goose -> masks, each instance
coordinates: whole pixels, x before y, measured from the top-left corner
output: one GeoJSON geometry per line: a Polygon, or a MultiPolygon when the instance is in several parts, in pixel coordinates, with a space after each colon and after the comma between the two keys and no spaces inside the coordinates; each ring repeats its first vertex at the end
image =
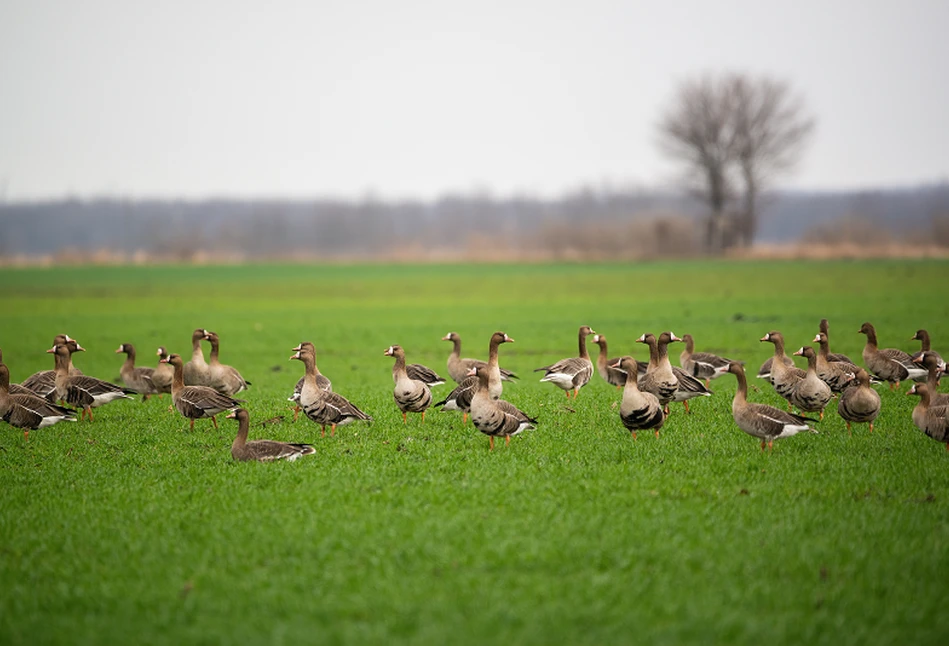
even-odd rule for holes
{"type": "MultiPolygon", "coordinates": [[[[442,411],[461,411],[463,414],[463,425],[467,423],[467,419],[470,412],[471,401],[477,388],[478,382],[477,376],[473,375],[465,378],[442,400],[433,404],[434,407],[440,407],[442,411]]],[[[482,367],[475,364],[474,368],[482,367]]]]}
{"type": "Polygon", "coordinates": [[[372,422],[372,418],[339,394],[322,387],[318,377],[315,354],[312,343],[304,342],[299,345],[291,360],[300,360],[304,365],[304,382],[300,392],[299,405],[307,417],[321,426],[321,437],[325,437],[325,429],[328,424],[331,428],[331,437],[335,435],[335,428],[358,420],[372,422]]]}
{"type": "Polygon", "coordinates": [[[672,366],[673,373],[678,381],[677,386],[672,398],[672,402],[678,402],[683,403],[686,412],[691,413],[688,402],[688,400],[698,397],[710,397],[712,393],[703,382],[689,374],[683,369],[678,366],[672,366]]]}
{"type": "Polygon", "coordinates": [[[918,364],[927,369],[927,384],[930,394],[930,406],[949,405],[949,393],[942,393],[938,392],[939,380],[944,371],[940,367],[940,358],[937,353],[930,351],[925,351],[920,357],[914,358],[914,363],[918,364]]]}
{"type": "Polygon", "coordinates": [[[471,401],[471,416],[473,424],[479,431],[489,436],[490,442],[490,450],[494,450],[494,438],[504,436],[506,444],[510,444],[510,437],[528,429],[536,428],[537,420],[516,408],[513,404],[503,400],[492,398],[489,387],[489,377],[488,370],[481,366],[476,366],[469,371],[469,376],[476,376],[478,380],[478,385],[471,401]]]}
{"type": "Polygon", "coordinates": [[[849,362],[840,360],[834,361],[829,361],[829,346],[826,333],[820,331],[811,342],[820,344],[816,359],[816,368],[817,376],[829,386],[834,393],[841,393],[850,385],[859,367],[849,362]]]}
{"type": "Polygon", "coordinates": [[[644,333],[636,342],[645,344],[649,347],[650,357],[646,372],[638,381],[638,386],[640,390],[654,394],[659,400],[664,409],[673,398],[678,387],[678,380],[669,361],[667,350],[668,343],[682,340],[670,332],[663,332],[658,339],[651,333],[644,333]]]}
{"type": "Polygon", "coordinates": [[[494,332],[489,341],[489,357],[486,366],[488,373],[488,382],[489,392],[492,398],[499,399],[503,391],[503,377],[500,370],[498,360],[499,346],[504,343],[514,343],[514,339],[510,337],[505,333],[501,331],[494,332]]]}
{"type": "Polygon", "coordinates": [[[921,350],[911,355],[911,356],[914,361],[925,353],[930,351],[937,358],[939,367],[944,373],[946,370],[946,362],[939,354],[931,350],[931,342],[929,332],[925,329],[919,329],[910,340],[919,340],[921,343],[921,350]]]}
{"type": "Polygon", "coordinates": [[[152,381],[159,393],[160,398],[162,393],[171,393],[171,388],[174,375],[174,367],[169,364],[160,361],[170,355],[165,348],[161,346],[155,351],[159,359],[159,363],[152,373],[152,381]]]}
{"type": "MultiPolygon", "coordinates": [[[[806,377],[807,372],[793,365],[793,361],[789,359],[785,353],[784,337],[779,331],[772,331],[760,338],[760,342],[771,342],[775,347],[769,380],[779,395],[787,400],[794,386],[806,377]],[[788,365],[786,359],[792,362],[788,365]]],[[[789,412],[791,404],[789,400],[788,405],[789,412]]]]}
{"type": "Polygon", "coordinates": [[[384,356],[391,356],[395,358],[392,374],[395,385],[393,392],[394,399],[403,416],[403,423],[407,423],[407,412],[420,413],[424,423],[425,412],[432,402],[431,390],[426,382],[412,377],[407,373],[404,348],[395,344],[384,351],[384,356]]]}
{"type": "Polygon", "coordinates": [[[154,369],[149,367],[135,367],[136,352],[132,343],[122,343],[114,353],[126,353],[126,359],[120,370],[120,375],[126,387],[143,395],[143,401],[153,394],[159,394],[160,391],[153,381],[154,369]]]}
{"type": "Polygon", "coordinates": [[[207,338],[208,332],[206,329],[194,329],[192,336],[192,359],[184,365],[183,377],[185,386],[209,386],[211,379],[210,366],[205,360],[202,347],[201,342],[207,338]]]}
{"type": "Polygon", "coordinates": [[[894,390],[898,386],[900,381],[908,379],[926,379],[928,372],[913,362],[909,354],[901,350],[893,348],[878,349],[876,330],[872,324],[865,322],[858,332],[867,336],[867,340],[862,354],[867,370],[882,380],[890,382],[890,389],[894,390]]]}
{"type": "Polygon", "coordinates": [[[213,426],[217,430],[216,415],[225,411],[232,411],[245,402],[223,394],[208,386],[194,385],[185,385],[184,378],[184,364],[182,356],[173,353],[161,361],[170,364],[174,367],[174,376],[172,384],[172,400],[177,411],[184,417],[190,420],[190,430],[194,430],[194,423],[196,419],[211,418],[213,426]]]}
{"type": "Polygon", "coordinates": [[[729,366],[729,372],[736,376],[738,386],[733,399],[732,408],[733,419],[741,430],[761,440],[761,449],[772,449],[773,441],[794,435],[802,431],[818,432],[807,425],[812,419],[781,410],[770,405],[747,402],[747,383],[743,367],[738,362],[732,362],[729,366]]]}
{"type": "Polygon", "coordinates": [[[913,385],[907,394],[920,396],[920,402],[913,408],[912,417],[914,425],[934,440],[946,443],[946,448],[949,452],[949,406],[931,406],[931,394],[926,383],[918,383],[913,385]]]}
{"type": "Polygon", "coordinates": [[[245,390],[252,383],[245,380],[237,369],[229,365],[222,364],[219,359],[219,336],[214,332],[207,332],[205,338],[211,343],[211,350],[209,360],[209,385],[220,393],[230,396],[245,390]]]}
{"type": "Polygon", "coordinates": [[[589,326],[584,325],[579,328],[578,333],[579,356],[562,359],[550,365],[535,369],[534,372],[544,371],[545,375],[541,378],[540,382],[550,382],[565,391],[567,397],[570,398],[570,389],[574,391],[574,399],[578,396],[579,389],[586,385],[592,376],[593,368],[586,346],[586,336],[595,333],[589,326]]]}
{"type": "Polygon", "coordinates": [[[864,369],[857,367],[855,375],[856,385],[851,385],[842,392],[838,401],[838,413],[846,422],[848,432],[852,434],[851,423],[869,423],[869,430],[872,434],[874,421],[878,416],[881,409],[881,399],[879,395],[870,385],[870,376],[864,369]]]}
{"type": "Polygon", "coordinates": [[[654,429],[657,438],[665,420],[665,414],[658,398],[653,393],[640,390],[638,384],[638,361],[629,355],[615,360],[610,366],[624,371],[625,383],[619,413],[623,425],[631,432],[632,438],[636,439],[638,430],[654,429]]]}
{"type": "MultiPolygon", "coordinates": [[[[69,344],[60,344],[46,351],[55,355],[55,381],[56,387],[55,396],[57,400],[82,409],[80,416],[81,422],[88,413],[89,420],[93,422],[93,415],[92,408],[98,407],[119,399],[130,399],[129,394],[136,394],[132,390],[86,375],[72,375],[68,374],[69,357],[71,352],[69,344]]],[[[79,352],[84,350],[78,345],[79,352]]]]}
{"type": "Polygon", "coordinates": [[[249,430],[249,414],[244,408],[237,408],[226,416],[229,419],[236,419],[238,423],[238,433],[231,447],[232,458],[236,461],[253,461],[268,462],[282,459],[291,462],[303,456],[316,453],[313,445],[305,444],[287,443],[270,440],[255,440],[248,442],[247,438],[249,430]]]}
{"type": "MultiPolygon", "coordinates": [[[[25,388],[41,397],[45,398],[52,402],[55,397],[55,370],[45,370],[32,374],[19,385],[25,388]]],[[[60,334],[54,337],[52,348],[64,343],[75,351],[82,351],[81,347],[77,341],[64,334],[60,334]]],[[[70,355],[67,368],[70,375],[83,375],[82,371],[74,366],[70,355]]]]}
{"type": "Polygon", "coordinates": [[[850,359],[847,355],[839,353],[831,353],[829,350],[829,324],[827,318],[822,318],[819,324],[819,332],[825,335],[828,340],[828,346],[827,361],[832,362],[844,362],[853,365],[855,365],[852,359],[850,359]]]}
{"type": "Polygon", "coordinates": [[[685,348],[680,354],[680,365],[686,373],[696,378],[704,379],[706,388],[708,388],[711,379],[715,379],[727,373],[729,364],[733,360],[707,352],[694,352],[694,340],[691,334],[684,334],[682,340],[685,344],[685,348]]]}
{"type": "MultiPolygon", "coordinates": [[[[302,342],[291,350],[297,352],[305,351],[313,353],[314,359],[314,366],[316,382],[316,386],[323,390],[332,391],[332,385],[331,380],[323,375],[319,370],[315,362],[316,352],[314,344],[310,342],[302,342]]],[[[296,422],[299,413],[302,409],[299,403],[301,394],[305,380],[305,375],[298,380],[295,386],[292,395],[287,399],[295,404],[293,421],[296,422]]]]}
{"type": "MultiPolygon", "coordinates": [[[[619,389],[623,388],[627,379],[627,375],[623,370],[618,367],[620,364],[620,358],[608,358],[608,342],[606,336],[601,334],[597,334],[593,336],[593,343],[599,346],[599,352],[596,363],[597,372],[603,380],[619,389]]],[[[637,375],[638,377],[639,362],[637,362],[637,375]]]]}
{"type": "Polygon", "coordinates": [[[52,404],[45,399],[33,394],[10,394],[10,376],[9,369],[0,359],[0,417],[12,427],[24,429],[24,439],[28,439],[29,431],[47,427],[62,421],[76,421],[74,414],[71,410],[52,404]]]}
{"type": "Polygon", "coordinates": [[[789,402],[803,412],[819,412],[819,417],[822,421],[824,414],[824,409],[833,395],[831,387],[819,378],[816,371],[817,355],[812,346],[804,346],[792,354],[807,358],[808,366],[805,378],[796,383],[790,394],[789,402]]]}
{"type": "MultiPolygon", "coordinates": [[[[447,369],[450,377],[458,384],[468,379],[467,373],[473,367],[480,365],[488,365],[485,361],[477,359],[461,357],[461,338],[456,332],[450,332],[441,338],[444,341],[449,341],[453,343],[453,348],[449,356],[447,363],[447,369]]],[[[501,381],[512,381],[518,378],[516,374],[508,370],[499,368],[501,381]]]]}

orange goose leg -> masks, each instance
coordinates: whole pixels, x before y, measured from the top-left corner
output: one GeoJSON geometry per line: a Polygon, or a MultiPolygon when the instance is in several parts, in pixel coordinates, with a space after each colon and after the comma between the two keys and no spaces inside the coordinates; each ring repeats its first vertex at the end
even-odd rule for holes
{"type": "Polygon", "coordinates": [[[295,406],[293,410],[294,410],[293,422],[296,422],[297,419],[300,411],[301,411],[301,407],[299,406],[295,406]]]}
{"type": "Polygon", "coordinates": [[[213,425],[216,430],[218,429],[218,426],[216,422],[216,417],[214,416],[211,417],[213,425]]]}
{"type": "Polygon", "coordinates": [[[493,451],[494,447],[494,436],[489,436],[490,443],[490,447],[489,450],[493,451]]]}
{"type": "Polygon", "coordinates": [[[331,425],[331,437],[333,437],[335,436],[335,432],[336,424],[334,423],[332,424],[331,425]]]}
{"type": "MultiPolygon", "coordinates": [[[[509,446],[510,442],[510,435],[506,436],[506,446],[509,446]]],[[[947,449],[949,449],[949,444],[947,444],[947,449]]]]}

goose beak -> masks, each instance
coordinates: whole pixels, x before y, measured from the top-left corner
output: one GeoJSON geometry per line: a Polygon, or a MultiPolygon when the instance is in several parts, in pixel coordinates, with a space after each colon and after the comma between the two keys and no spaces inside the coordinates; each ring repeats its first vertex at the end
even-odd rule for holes
{"type": "Polygon", "coordinates": [[[819,334],[815,336],[815,337],[812,341],[812,342],[819,343],[820,341],[820,336],[819,334]]]}
{"type": "Polygon", "coordinates": [[[644,334],[640,336],[635,342],[641,343],[645,343],[645,334],[644,334]]]}
{"type": "Polygon", "coordinates": [[[677,337],[674,333],[670,331],[671,341],[676,342],[676,341],[680,342],[684,340],[683,339],[679,337],[677,337]]]}
{"type": "Polygon", "coordinates": [[[46,353],[55,353],[55,345],[54,347],[47,350],[46,353]]]}
{"type": "Polygon", "coordinates": [[[302,344],[298,344],[297,346],[291,349],[291,350],[295,352],[299,352],[302,351],[302,344]]]}
{"type": "Polygon", "coordinates": [[[236,417],[236,411],[229,412],[226,416],[227,419],[235,419],[236,417]]]}
{"type": "Polygon", "coordinates": [[[469,368],[465,375],[467,376],[474,376],[478,373],[475,367],[469,368]]]}
{"type": "Polygon", "coordinates": [[[383,356],[392,356],[393,354],[393,349],[391,345],[390,347],[385,350],[383,354],[385,355],[383,356]]]}
{"type": "Polygon", "coordinates": [[[165,357],[167,358],[160,359],[159,363],[170,363],[169,358],[170,357],[165,357]]]}
{"type": "Polygon", "coordinates": [[[83,352],[87,351],[80,345],[77,343],[76,351],[83,352]]]}
{"type": "Polygon", "coordinates": [[[442,337],[441,340],[446,341],[450,341],[451,339],[451,333],[449,333],[442,337]]]}
{"type": "Polygon", "coordinates": [[[770,333],[763,336],[763,337],[759,339],[759,341],[764,342],[766,342],[770,340],[770,333]]]}
{"type": "Polygon", "coordinates": [[[300,359],[301,357],[301,355],[299,351],[298,350],[295,354],[290,357],[289,358],[288,360],[300,359]]]}
{"type": "Polygon", "coordinates": [[[794,352],[792,354],[796,356],[802,356],[803,354],[803,347],[794,352]]]}
{"type": "Polygon", "coordinates": [[[123,348],[120,346],[119,348],[115,350],[115,353],[119,353],[123,352],[123,348]]]}
{"type": "Polygon", "coordinates": [[[505,342],[512,343],[516,342],[515,341],[514,339],[510,337],[505,334],[505,342]]]}

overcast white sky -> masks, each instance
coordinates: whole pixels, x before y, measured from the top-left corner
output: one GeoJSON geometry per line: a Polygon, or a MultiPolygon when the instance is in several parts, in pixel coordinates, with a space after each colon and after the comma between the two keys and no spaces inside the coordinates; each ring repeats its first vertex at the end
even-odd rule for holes
{"type": "Polygon", "coordinates": [[[657,151],[654,127],[679,81],[704,72],[729,70],[765,73],[792,83],[818,120],[816,135],[798,170],[781,184],[816,189],[909,185],[949,178],[949,0],[722,1],[516,0],[461,2],[366,0],[263,3],[223,0],[172,2],[2,0],[0,8],[0,199],[13,200],[75,196],[201,198],[214,196],[303,198],[323,195],[432,198],[447,192],[486,190],[500,196],[516,193],[553,197],[586,184],[659,186],[674,179],[673,167],[657,151]]]}

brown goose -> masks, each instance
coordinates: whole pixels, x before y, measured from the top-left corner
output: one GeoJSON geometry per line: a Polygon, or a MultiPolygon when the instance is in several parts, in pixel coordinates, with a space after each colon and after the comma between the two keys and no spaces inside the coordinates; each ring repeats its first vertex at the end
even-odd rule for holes
{"type": "MultiPolygon", "coordinates": [[[[38,371],[30,376],[21,383],[21,386],[36,394],[49,400],[54,402],[55,392],[55,370],[38,371]]],[[[73,352],[82,351],[81,347],[77,341],[64,334],[55,336],[51,350],[61,344],[66,344],[73,352]]],[[[67,369],[69,375],[83,375],[82,371],[74,366],[70,354],[67,369]]]]}
{"type": "Polygon", "coordinates": [[[489,358],[486,366],[488,373],[488,382],[489,392],[492,398],[499,399],[503,391],[503,376],[500,370],[498,360],[499,346],[504,343],[514,343],[514,339],[510,337],[504,332],[498,331],[493,334],[489,341],[489,358]]]}
{"type": "Polygon", "coordinates": [[[81,408],[80,422],[88,414],[89,420],[93,421],[92,408],[98,407],[119,399],[130,399],[129,395],[135,392],[114,384],[86,375],[68,375],[68,368],[70,352],[69,344],[60,344],[46,351],[55,355],[56,390],[55,395],[56,399],[74,407],[81,408]]]}
{"type": "Polygon", "coordinates": [[[680,355],[680,365],[687,374],[699,379],[704,379],[706,388],[708,387],[711,379],[715,379],[727,373],[731,360],[712,353],[694,351],[694,340],[691,334],[684,334],[682,340],[685,344],[685,348],[680,355]]]}
{"type": "Polygon", "coordinates": [[[187,386],[184,381],[184,362],[180,355],[174,353],[161,361],[172,365],[175,371],[172,386],[172,400],[177,411],[184,417],[190,420],[190,430],[194,430],[194,423],[195,419],[211,418],[214,428],[217,428],[215,416],[222,412],[235,410],[243,400],[239,400],[223,394],[208,386],[193,385],[187,386]]]}
{"type": "Polygon", "coordinates": [[[211,343],[211,351],[209,360],[210,380],[209,385],[217,391],[230,396],[247,389],[252,384],[243,378],[238,370],[229,365],[222,364],[219,359],[219,336],[214,332],[207,332],[206,339],[211,343]]]}
{"type": "Polygon", "coordinates": [[[890,382],[890,390],[898,387],[900,381],[908,379],[926,379],[927,371],[913,362],[909,354],[901,350],[893,348],[878,349],[877,338],[874,326],[866,321],[860,328],[859,333],[867,335],[867,340],[863,352],[863,358],[869,372],[875,375],[882,380],[890,382]]]}
{"type": "Polygon", "coordinates": [[[395,385],[393,392],[394,399],[403,416],[403,422],[407,423],[407,412],[421,413],[424,423],[425,412],[432,402],[431,390],[426,382],[410,377],[406,369],[405,354],[404,349],[399,345],[391,346],[384,352],[384,356],[391,356],[395,358],[392,374],[395,385]]]}
{"type": "MultiPolygon", "coordinates": [[[[624,387],[627,379],[627,375],[623,370],[618,367],[620,364],[620,358],[608,358],[608,342],[606,337],[600,333],[593,336],[593,342],[599,346],[599,352],[596,363],[597,372],[603,380],[619,389],[624,387]]],[[[639,365],[639,361],[636,366],[638,371],[639,365]]]]}
{"type": "Polygon", "coordinates": [[[209,386],[211,379],[210,366],[205,360],[203,353],[201,342],[207,338],[208,331],[204,329],[195,329],[192,335],[192,358],[184,367],[183,375],[184,381],[184,385],[189,386],[195,385],[202,386],[209,386]]]}
{"type": "Polygon", "coordinates": [[[920,328],[910,340],[919,340],[921,343],[921,350],[911,355],[912,359],[917,363],[916,358],[921,358],[924,353],[929,352],[933,354],[937,358],[939,367],[944,373],[946,370],[946,364],[943,358],[938,353],[931,350],[931,343],[930,336],[927,330],[920,328]]]}
{"type": "Polygon", "coordinates": [[[639,378],[638,385],[640,390],[654,394],[659,400],[664,409],[673,398],[678,387],[678,380],[669,361],[667,350],[668,343],[681,340],[670,332],[663,332],[658,339],[652,333],[644,333],[636,342],[647,344],[650,352],[650,360],[645,374],[639,378]]]}
{"type": "Polygon", "coordinates": [[[733,418],[737,426],[743,431],[761,440],[761,449],[771,449],[774,440],[792,436],[803,431],[818,432],[808,426],[809,418],[787,412],[771,406],[747,401],[747,383],[743,367],[737,361],[729,365],[729,372],[735,375],[738,385],[733,401],[732,408],[733,418]]]}
{"type": "Polygon", "coordinates": [[[246,410],[239,408],[227,415],[227,419],[236,419],[239,425],[239,429],[231,448],[231,455],[235,461],[255,461],[266,462],[280,460],[294,461],[302,456],[315,453],[315,449],[312,445],[304,444],[287,443],[270,440],[255,440],[248,442],[247,438],[249,430],[249,415],[246,410]]]}
{"type": "Polygon", "coordinates": [[[120,375],[124,384],[128,388],[143,395],[143,401],[148,399],[150,395],[159,393],[160,391],[154,383],[153,380],[154,369],[149,367],[135,367],[136,352],[134,346],[130,343],[124,343],[114,352],[119,353],[125,353],[127,357],[120,370],[120,375]]]}
{"type": "MultiPolygon", "coordinates": [[[[453,331],[442,337],[442,341],[449,341],[453,343],[453,349],[449,356],[447,363],[447,368],[449,375],[456,383],[460,383],[466,380],[468,371],[472,368],[481,365],[488,365],[485,361],[477,359],[461,357],[461,340],[459,335],[453,331]]],[[[517,375],[510,371],[499,368],[501,381],[512,381],[517,379],[517,375]]]]}
{"type": "Polygon", "coordinates": [[[550,382],[565,391],[567,397],[570,398],[570,390],[574,390],[574,398],[578,396],[579,389],[587,384],[592,376],[593,368],[586,346],[586,336],[594,334],[593,330],[588,326],[584,325],[579,328],[578,334],[579,356],[566,358],[550,365],[535,369],[534,372],[544,371],[545,375],[541,378],[540,382],[550,382]]]}
{"type": "Polygon", "coordinates": [[[52,404],[45,399],[32,394],[10,394],[9,368],[0,361],[0,417],[12,427],[24,429],[24,439],[28,439],[29,431],[47,427],[61,421],[76,421],[72,411],[52,404]]]}
{"type": "Polygon", "coordinates": [[[833,353],[829,351],[829,325],[828,320],[825,318],[819,322],[819,332],[825,335],[828,340],[828,346],[827,361],[832,362],[843,362],[855,365],[852,359],[850,359],[847,355],[839,353],[833,353]]]}
{"type": "Polygon", "coordinates": [[[299,405],[307,417],[321,426],[321,436],[325,438],[325,428],[328,424],[331,428],[331,437],[335,435],[335,428],[358,420],[371,422],[372,418],[351,403],[343,396],[322,387],[319,381],[315,354],[310,343],[304,342],[290,359],[301,361],[304,365],[304,382],[300,392],[299,405]]]}
{"type": "Polygon", "coordinates": [[[920,402],[913,408],[912,418],[915,425],[928,436],[937,441],[946,443],[946,448],[949,452],[949,406],[931,406],[931,394],[927,385],[923,383],[914,384],[908,392],[909,395],[916,395],[920,396],[920,402]]]}
{"type": "MultiPolygon", "coordinates": [[[[316,384],[317,387],[323,390],[332,391],[332,385],[331,380],[323,375],[319,370],[315,362],[316,352],[314,344],[310,342],[302,342],[291,350],[295,352],[307,351],[312,353],[314,357],[314,365],[316,384]]],[[[298,380],[295,386],[292,395],[287,399],[295,404],[293,421],[295,422],[301,409],[299,402],[305,379],[305,375],[298,380]]]]}
{"type": "MultiPolygon", "coordinates": [[[[771,331],[760,339],[761,342],[771,342],[775,347],[769,380],[779,395],[788,400],[791,391],[799,381],[803,380],[807,375],[806,371],[794,366],[792,361],[789,367],[784,359],[789,359],[785,353],[785,347],[783,335],[777,331],[771,331]]],[[[790,400],[788,404],[790,410],[790,400]]]]}
{"type": "Polygon", "coordinates": [[[804,379],[796,383],[790,394],[789,402],[803,412],[818,412],[822,421],[824,414],[824,409],[833,395],[830,387],[818,377],[816,370],[817,354],[811,346],[804,346],[792,354],[805,357],[808,362],[808,368],[804,379]]]}
{"type": "Polygon", "coordinates": [[[819,344],[819,349],[817,354],[816,367],[817,376],[829,386],[834,393],[841,393],[850,385],[860,367],[849,362],[840,360],[836,361],[829,361],[829,346],[826,333],[820,331],[812,341],[819,344]]]}
{"type": "Polygon", "coordinates": [[[510,444],[510,437],[528,429],[536,428],[537,419],[531,417],[518,409],[512,404],[506,401],[492,398],[489,388],[489,377],[488,370],[484,367],[478,366],[471,370],[478,379],[478,385],[471,402],[471,416],[473,424],[479,431],[489,436],[490,442],[490,450],[494,450],[494,437],[505,437],[506,444],[510,444]]]}
{"type": "Polygon", "coordinates": [[[665,414],[658,398],[650,392],[641,391],[638,386],[638,362],[632,356],[625,356],[614,361],[610,366],[624,371],[625,381],[619,414],[623,425],[628,429],[635,441],[638,430],[654,429],[656,437],[659,437],[659,432],[665,420],[665,414]]]}
{"type": "Polygon", "coordinates": [[[925,351],[920,357],[914,358],[914,362],[927,370],[927,384],[930,394],[930,402],[931,406],[949,405],[949,393],[942,393],[938,392],[939,380],[944,371],[940,367],[940,358],[938,354],[930,351],[925,351]]]}
{"type": "Polygon", "coordinates": [[[171,388],[174,375],[174,368],[170,364],[161,362],[161,360],[167,358],[169,354],[164,347],[158,347],[156,354],[159,358],[159,362],[152,374],[152,381],[159,393],[171,393],[171,388]]]}
{"type": "Polygon", "coordinates": [[[842,392],[838,401],[838,413],[846,422],[848,432],[851,432],[851,423],[869,423],[869,430],[872,434],[874,421],[880,413],[881,407],[881,399],[879,395],[870,385],[870,375],[863,369],[858,367],[855,376],[856,385],[850,386],[842,392]]]}
{"type": "MultiPolygon", "coordinates": [[[[434,407],[440,407],[442,411],[461,411],[463,414],[463,425],[467,423],[467,419],[470,412],[471,401],[477,388],[478,382],[478,376],[474,375],[465,378],[442,400],[433,404],[434,407]]],[[[476,365],[475,368],[480,367],[476,365]]]]}

